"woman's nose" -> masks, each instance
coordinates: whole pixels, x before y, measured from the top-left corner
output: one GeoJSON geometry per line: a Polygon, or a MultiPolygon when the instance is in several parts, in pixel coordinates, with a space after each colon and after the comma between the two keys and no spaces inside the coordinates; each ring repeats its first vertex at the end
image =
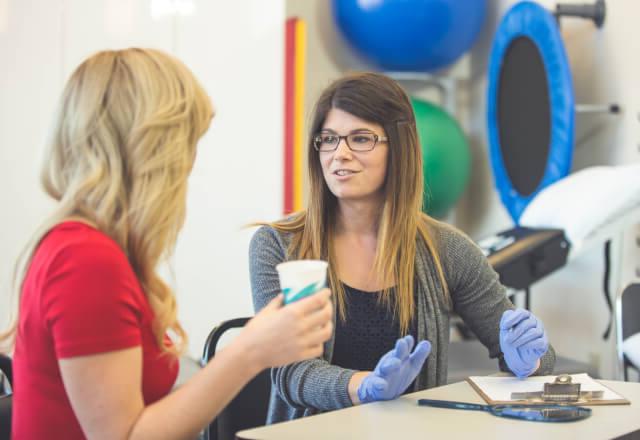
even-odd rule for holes
{"type": "Polygon", "coordinates": [[[338,142],[338,144],[334,153],[334,158],[348,158],[352,157],[351,151],[349,147],[348,146],[346,138],[340,138],[338,142]]]}

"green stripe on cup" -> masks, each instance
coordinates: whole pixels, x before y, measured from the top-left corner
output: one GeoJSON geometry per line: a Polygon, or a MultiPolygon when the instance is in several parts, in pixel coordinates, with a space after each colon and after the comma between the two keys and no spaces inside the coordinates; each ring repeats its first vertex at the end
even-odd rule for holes
{"type": "Polygon", "coordinates": [[[314,293],[324,287],[324,282],[316,282],[308,285],[303,288],[297,292],[292,292],[292,288],[284,288],[283,293],[285,297],[285,303],[289,303],[302,298],[310,295],[314,293]]]}

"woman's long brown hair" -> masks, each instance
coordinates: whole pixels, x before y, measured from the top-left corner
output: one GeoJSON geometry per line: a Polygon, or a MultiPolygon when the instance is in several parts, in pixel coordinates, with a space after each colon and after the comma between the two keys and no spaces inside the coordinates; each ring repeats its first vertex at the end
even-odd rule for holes
{"type": "Polygon", "coordinates": [[[441,262],[429,230],[429,224],[435,221],[422,212],[423,194],[423,160],[416,130],[415,117],[409,98],[402,88],[392,78],[376,73],[355,73],[337,80],[324,90],[314,108],[307,146],[309,181],[308,205],[306,210],[287,219],[270,224],[279,231],[293,233],[289,254],[291,258],[323,259],[329,262],[329,286],[336,297],[341,319],[346,319],[345,291],[337,275],[335,263],[336,259],[333,247],[337,201],[325,182],[318,154],[313,147],[312,138],[321,130],[328,113],[334,107],[362,119],[382,126],[388,138],[389,152],[384,192],[384,201],[379,223],[376,254],[372,271],[387,288],[383,289],[382,299],[391,308],[398,319],[402,333],[408,332],[415,307],[414,301],[415,263],[418,237],[423,240],[435,263],[444,293],[444,303],[449,304],[450,300],[441,262]],[[395,299],[391,295],[394,284],[396,292],[395,299]]]}

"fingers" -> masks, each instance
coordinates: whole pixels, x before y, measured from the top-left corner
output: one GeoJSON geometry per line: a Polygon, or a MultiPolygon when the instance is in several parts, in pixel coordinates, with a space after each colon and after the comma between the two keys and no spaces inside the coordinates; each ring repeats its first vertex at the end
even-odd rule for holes
{"type": "Polygon", "coordinates": [[[292,312],[301,314],[302,315],[306,315],[317,309],[320,309],[324,307],[326,303],[330,301],[331,291],[325,288],[315,293],[295,302],[288,305],[287,307],[291,309],[292,312]]]}
{"type": "Polygon", "coordinates": [[[519,338],[510,343],[515,348],[528,348],[532,344],[539,340],[543,340],[544,335],[544,331],[539,329],[535,328],[528,331],[519,338]]]}
{"type": "Polygon", "coordinates": [[[272,310],[276,310],[282,307],[284,297],[282,293],[280,293],[267,304],[263,309],[272,310]]]}
{"type": "Polygon", "coordinates": [[[284,300],[284,297],[281,293],[271,300],[260,310],[257,313],[249,322],[255,325],[260,325],[256,322],[262,322],[263,319],[269,319],[267,317],[275,313],[279,313],[279,310],[282,309],[282,305],[284,300]]]}
{"type": "Polygon", "coordinates": [[[414,339],[412,335],[407,335],[402,339],[404,339],[407,344],[407,345],[409,352],[411,352],[414,346],[414,339]]]}
{"type": "Polygon", "coordinates": [[[318,344],[310,347],[304,351],[303,351],[301,357],[300,355],[300,360],[311,359],[320,357],[323,353],[324,351],[324,347],[322,344],[318,344]]]}
{"type": "Polygon", "coordinates": [[[276,363],[279,365],[284,365],[299,361],[321,357],[324,351],[324,347],[323,344],[319,344],[300,349],[294,357],[282,362],[276,363]]]}
{"type": "Polygon", "coordinates": [[[374,373],[377,374],[382,375],[381,368],[384,365],[388,362],[388,359],[397,359],[395,355],[395,348],[388,352],[383,355],[378,361],[374,370],[374,373]]]}
{"type": "Polygon", "coordinates": [[[396,343],[394,353],[397,358],[401,360],[407,359],[410,353],[413,346],[414,341],[412,335],[408,335],[403,338],[398,339],[396,343]]]}
{"type": "Polygon", "coordinates": [[[545,354],[546,350],[530,349],[524,349],[526,350],[521,350],[520,357],[523,363],[528,367],[526,371],[528,376],[539,367],[540,358],[545,354]]]}
{"type": "Polygon", "coordinates": [[[307,334],[306,343],[307,345],[312,347],[318,345],[320,345],[327,341],[331,336],[333,332],[333,324],[330,320],[326,324],[321,327],[317,327],[314,329],[310,330],[308,336],[307,334]]]}
{"type": "Polygon", "coordinates": [[[377,372],[382,376],[387,376],[395,372],[399,369],[403,362],[396,357],[392,356],[387,358],[383,357],[380,362],[378,368],[376,368],[377,372]]]}
{"type": "Polygon", "coordinates": [[[333,332],[333,323],[329,320],[324,326],[317,326],[314,328],[309,330],[302,338],[302,345],[305,349],[306,358],[320,357],[324,350],[324,343],[329,340],[333,332]]]}
{"type": "Polygon", "coordinates": [[[282,312],[287,314],[291,318],[298,322],[297,332],[301,333],[306,333],[315,330],[319,327],[323,327],[332,320],[333,314],[333,305],[330,296],[331,293],[329,289],[322,289],[322,290],[310,296],[288,305],[282,309],[282,312]]]}
{"type": "Polygon", "coordinates": [[[500,323],[500,330],[507,330],[511,328],[516,325],[523,320],[528,318],[532,314],[528,311],[523,309],[517,309],[513,310],[506,310],[503,314],[500,323]]]}
{"type": "Polygon", "coordinates": [[[308,331],[316,327],[320,326],[324,326],[327,322],[331,322],[333,314],[333,307],[331,301],[327,301],[324,306],[320,309],[313,310],[305,316],[301,316],[301,327],[302,331],[308,331]]]}
{"type": "Polygon", "coordinates": [[[515,348],[524,347],[533,342],[539,339],[546,339],[545,335],[545,331],[541,324],[538,322],[535,327],[529,329],[521,334],[520,336],[511,338],[507,334],[507,338],[510,342],[515,348]]]}
{"type": "Polygon", "coordinates": [[[412,367],[419,369],[425,361],[429,354],[431,350],[431,345],[429,341],[424,340],[417,344],[415,349],[409,358],[412,367]]]}
{"type": "Polygon", "coordinates": [[[548,340],[544,337],[540,337],[518,347],[519,350],[524,350],[533,351],[544,354],[548,349],[548,340]]]}
{"type": "Polygon", "coordinates": [[[527,333],[536,329],[538,323],[536,319],[531,317],[528,317],[506,331],[507,331],[506,340],[510,343],[515,343],[523,334],[527,333]]]}

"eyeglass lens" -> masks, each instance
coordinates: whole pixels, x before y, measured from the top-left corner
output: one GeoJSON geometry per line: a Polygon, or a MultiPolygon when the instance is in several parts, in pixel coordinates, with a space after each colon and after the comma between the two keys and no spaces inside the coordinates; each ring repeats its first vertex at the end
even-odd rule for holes
{"type": "Polygon", "coordinates": [[[377,135],[370,133],[354,133],[344,136],[328,133],[323,133],[318,135],[314,139],[314,146],[320,151],[332,151],[336,149],[341,139],[345,139],[347,145],[351,150],[358,151],[367,151],[373,149],[378,139],[377,135]]]}

